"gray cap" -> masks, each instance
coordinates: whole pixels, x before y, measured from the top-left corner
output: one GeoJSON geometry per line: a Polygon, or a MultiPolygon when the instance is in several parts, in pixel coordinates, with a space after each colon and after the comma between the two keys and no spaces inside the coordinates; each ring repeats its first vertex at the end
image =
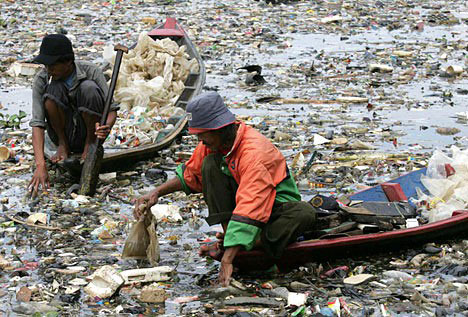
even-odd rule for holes
{"type": "Polygon", "coordinates": [[[205,132],[209,130],[215,130],[236,122],[235,116],[225,105],[221,96],[216,92],[208,92],[199,95],[191,100],[187,105],[186,110],[188,119],[189,133],[195,134],[205,132]]]}

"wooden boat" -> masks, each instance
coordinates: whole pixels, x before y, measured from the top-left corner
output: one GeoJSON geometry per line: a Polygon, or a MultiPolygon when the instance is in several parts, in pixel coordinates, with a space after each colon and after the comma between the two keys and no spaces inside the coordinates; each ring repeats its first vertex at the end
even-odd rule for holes
{"type": "MultiPolygon", "coordinates": [[[[429,242],[437,241],[459,237],[468,236],[468,210],[454,211],[450,218],[410,228],[365,234],[351,235],[344,233],[335,237],[327,235],[322,239],[315,239],[293,243],[287,247],[281,258],[276,260],[269,257],[261,250],[241,251],[235,258],[235,266],[243,270],[256,270],[270,268],[274,263],[281,269],[293,268],[304,263],[340,257],[348,257],[358,254],[368,254],[414,246],[429,242]]],[[[389,182],[393,184],[399,184],[407,198],[416,197],[416,188],[426,191],[420,179],[426,170],[425,168],[402,176],[389,182]]],[[[354,194],[349,197],[351,201],[372,201],[389,202],[383,186],[378,185],[354,194]]],[[[214,259],[220,260],[223,255],[212,252],[214,259]]]]}
{"type": "MultiPolygon", "coordinates": [[[[178,46],[185,45],[187,54],[198,61],[199,69],[199,73],[190,73],[185,82],[185,88],[174,105],[177,107],[185,108],[190,99],[199,94],[201,91],[205,82],[206,75],[204,63],[196,48],[182,27],[178,23],[175,18],[167,18],[164,24],[149,32],[148,35],[155,40],[168,37],[177,42],[178,46]]],[[[149,159],[155,157],[159,151],[170,146],[183,130],[187,123],[187,119],[184,115],[175,125],[174,129],[167,134],[162,139],[158,140],[154,143],[130,148],[114,150],[109,149],[105,149],[102,165],[102,172],[122,169],[123,166],[130,166],[137,161],[149,159]]],[[[50,159],[56,153],[56,145],[46,136],[45,145],[45,156],[50,159]]]]}

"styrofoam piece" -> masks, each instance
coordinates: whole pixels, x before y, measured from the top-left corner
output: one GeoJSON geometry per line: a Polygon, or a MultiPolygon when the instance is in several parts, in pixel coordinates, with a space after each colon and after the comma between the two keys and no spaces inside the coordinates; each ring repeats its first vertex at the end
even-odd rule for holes
{"type": "Polygon", "coordinates": [[[347,96],[337,97],[336,101],[344,103],[366,103],[370,100],[369,99],[365,97],[347,96]]]}
{"type": "Polygon", "coordinates": [[[394,55],[400,57],[411,57],[413,54],[413,52],[411,51],[395,50],[391,53],[394,55]]]}
{"type": "Polygon", "coordinates": [[[181,208],[175,205],[161,204],[157,204],[150,208],[153,215],[156,219],[159,222],[164,219],[175,222],[180,221],[182,221],[182,218],[179,212],[180,209],[181,208]]]}
{"type": "Polygon", "coordinates": [[[305,304],[307,299],[307,294],[303,293],[289,292],[288,295],[288,306],[297,306],[297,307],[301,306],[305,304]]]}
{"type": "Polygon", "coordinates": [[[374,72],[383,72],[381,73],[391,72],[393,71],[393,67],[388,65],[382,64],[369,64],[369,71],[374,72]]]}
{"type": "Polygon", "coordinates": [[[99,174],[99,179],[104,182],[110,182],[115,180],[117,175],[117,173],[115,172],[109,172],[111,173],[107,173],[99,174]]]}
{"type": "Polygon", "coordinates": [[[468,111],[464,111],[466,112],[460,112],[456,113],[456,115],[457,119],[462,120],[468,120],[468,111]]]}
{"type": "Polygon", "coordinates": [[[318,134],[314,134],[313,137],[313,141],[314,145],[319,145],[323,144],[331,142],[330,141],[330,140],[318,134]]]}
{"type": "Polygon", "coordinates": [[[98,269],[93,275],[92,281],[83,289],[91,296],[94,297],[107,298],[113,295],[118,288],[124,283],[124,278],[111,266],[107,265],[98,269]]]}
{"type": "Polygon", "coordinates": [[[411,228],[418,227],[419,225],[419,223],[417,219],[416,218],[412,218],[410,219],[406,219],[406,228],[411,228]]]}
{"type": "Polygon", "coordinates": [[[346,284],[355,285],[359,285],[368,281],[374,278],[375,278],[375,276],[371,274],[359,274],[349,277],[346,278],[342,281],[346,284]]]}
{"type": "Polygon", "coordinates": [[[166,281],[171,279],[171,275],[173,271],[172,267],[166,266],[160,266],[158,267],[148,268],[127,270],[120,273],[124,280],[124,284],[130,284],[136,282],[149,282],[166,281]]]}
{"type": "Polygon", "coordinates": [[[321,19],[321,22],[325,24],[331,23],[340,22],[343,20],[343,17],[338,15],[334,15],[332,16],[328,16],[321,19]]]}
{"type": "Polygon", "coordinates": [[[454,76],[461,75],[459,74],[463,73],[463,66],[459,65],[451,65],[446,68],[446,72],[451,75],[454,76]]]}
{"type": "Polygon", "coordinates": [[[14,62],[11,66],[9,71],[11,75],[18,76],[33,76],[35,75],[37,71],[41,69],[42,65],[30,63],[16,62],[14,62]]]}
{"type": "Polygon", "coordinates": [[[39,222],[43,224],[47,224],[47,220],[48,216],[46,213],[42,213],[38,212],[39,213],[34,213],[29,216],[26,221],[28,222],[26,223],[34,224],[38,222],[39,222]]]}

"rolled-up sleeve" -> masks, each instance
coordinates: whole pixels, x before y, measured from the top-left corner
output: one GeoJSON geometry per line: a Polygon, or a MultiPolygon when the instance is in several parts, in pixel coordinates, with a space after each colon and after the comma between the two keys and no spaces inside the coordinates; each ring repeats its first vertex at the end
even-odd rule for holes
{"type": "Polygon", "coordinates": [[[223,244],[224,247],[227,248],[239,245],[243,246],[245,250],[249,251],[254,247],[257,239],[260,234],[262,229],[257,226],[233,220],[230,220],[228,225],[223,244]]]}
{"type": "Polygon", "coordinates": [[[32,94],[32,117],[29,123],[30,127],[39,127],[44,128],[46,127],[45,112],[42,99],[45,91],[46,83],[46,78],[40,72],[36,76],[33,83],[32,94]]]}

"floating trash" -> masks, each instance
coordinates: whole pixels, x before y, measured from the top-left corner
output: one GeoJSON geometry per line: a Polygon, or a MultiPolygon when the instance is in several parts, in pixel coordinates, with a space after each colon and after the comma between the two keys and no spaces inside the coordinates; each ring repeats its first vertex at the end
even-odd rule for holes
{"type": "Polygon", "coordinates": [[[446,68],[446,72],[451,76],[457,76],[463,73],[464,69],[463,70],[463,66],[457,65],[451,65],[446,68]]]}
{"type": "MultiPolygon", "coordinates": [[[[115,101],[120,104],[119,118],[104,146],[111,148],[115,146],[130,148],[154,143],[160,137],[164,135],[159,132],[165,129],[170,130],[174,128],[173,124],[167,123],[172,118],[181,118],[185,113],[184,109],[175,107],[175,103],[185,88],[184,83],[190,73],[195,73],[199,71],[199,66],[196,59],[190,59],[185,50],[185,46],[180,46],[174,41],[168,38],[154,40],[145,33],[141,33],[136,46],[124,55],[114,96],[115,101]]],[[[111,45],[104,48],[103,57],[112,64],[115,58],[115,54],[111,45]]]]}
{"type": "Polygon", "coordinates": [[[107,298],[113,295],[120,286],[124,283],[124,279],[122,277],[113,267],[109,266],[103,266],[93,273],[91,282],[84,289],[88,294],[94,297],[103,298],[107,298]]]}
{"type": "Polygon", "coordinates": [[[2,162],[8,160],[10,157],[10,150],[5,146],[0,146],[0,162],[2,162]]]}

